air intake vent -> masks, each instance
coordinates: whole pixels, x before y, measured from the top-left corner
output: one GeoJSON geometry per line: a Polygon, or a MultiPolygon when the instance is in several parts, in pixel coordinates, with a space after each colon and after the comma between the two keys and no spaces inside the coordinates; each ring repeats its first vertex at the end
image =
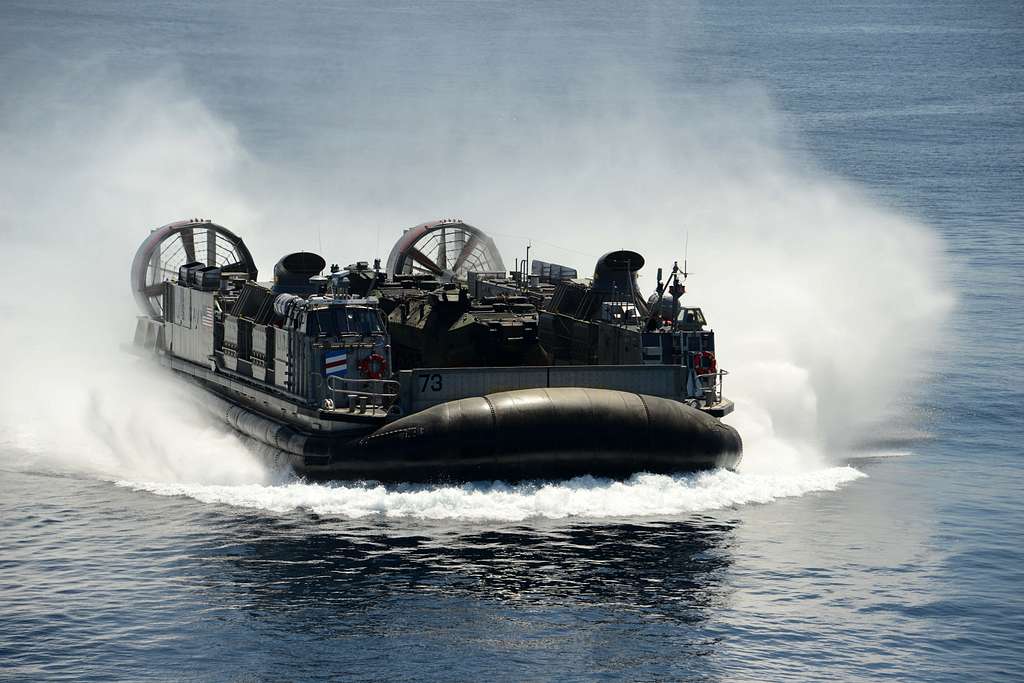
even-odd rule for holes
{"type": "Polygon", "coordinates": [[[284,257],[274,266],[274,279],[273,292],[277,294],[286,293],[305,295],[316,294],[318,287],[310,282],[310,278],[317,275],[325,269],[326,261],[319,255],[309,252],[295,252],[284,257]]]}

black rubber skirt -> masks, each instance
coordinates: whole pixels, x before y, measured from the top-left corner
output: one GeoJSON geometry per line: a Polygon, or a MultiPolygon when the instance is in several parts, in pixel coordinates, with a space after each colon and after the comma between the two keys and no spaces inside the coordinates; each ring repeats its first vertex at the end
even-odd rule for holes
{"type": "Polygon", "coordinates": [[[347,444],[331,446],[329,459],[319,466],[310,461],[304,469],[308,475],[348,479],[375,479],[389,481],[441,481],[563,479],[583,475],[622,477],[638,472],[674,473],[738,466],[743,446],[738,432],[714,417],[672,400],[626,392],[586,388],[545,388],[504,392],[445,403],[392,422],[373,433],[347,444]]]}
{"type": "Polygon", "coordinates": [[[298,473],[315,479],[374,480],[389,482],[453,482],[487,480],[565,479],[583,475],[620,478],[639,472],[672,473],[736,467],[741,459],[742,443],[738,432],[718,419],[676,401],[634,393],[592,388],[540,388],[503,392],[444,403],[396,420],[370,433],[354,437],[333,437],[304,433],[237,404],[210,395],[209,407],[242,433],[274,450],[276,461],[286,460],[298,473]]]}

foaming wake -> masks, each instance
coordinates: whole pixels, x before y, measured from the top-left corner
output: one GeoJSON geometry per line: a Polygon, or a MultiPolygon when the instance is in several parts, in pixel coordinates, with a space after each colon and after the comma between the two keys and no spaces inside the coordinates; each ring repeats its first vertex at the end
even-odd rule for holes
{"type": "Polygon", "coordinates": [[[16,391],[0,399],[0,467],[16,471],[74,475],[110,481],[125,478],[214,484],[267,483],[282,481],[283,477],[245,443],[241,436],[202,409],[201,390],[141,359],[97,348],[90,358],[80,350],[56,358],[25,340],[24,362],[6,373],[16,391]]]}
{"type": "Polygon", "coordinates": [[[299,481],[277,486],[258,485],[222,486],[119,481],[117,485],[165,496],[186,496],[202,502],[283,513],[298,510],[317,514],[353,518],[372,516],[434,519],[517,521],[538,518],[613,518],[643,516],[665,516],[722,509],[738,505],[769,503],[778,499],[822,491],[832,491],[865,475],[852,467],[833,467],[800,474],[743,474],[722,470],[699,474],[674,476],[638,474],[623,482],[584,476],[563,482],[508,484],[500,482],[463,484],[455,486],[352,484],[311,484],[299,481]]]}

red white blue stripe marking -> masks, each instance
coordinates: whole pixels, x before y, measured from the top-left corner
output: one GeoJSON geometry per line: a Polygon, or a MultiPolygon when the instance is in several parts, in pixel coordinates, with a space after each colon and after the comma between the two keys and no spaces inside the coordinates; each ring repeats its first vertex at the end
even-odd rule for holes
{"type": "Polygon", "coordinates": [[[325,367],[327,375],[344,376],[347,374],[348,366],[347,351],[335,352],[327,352],[325,355],[325,367]]]}

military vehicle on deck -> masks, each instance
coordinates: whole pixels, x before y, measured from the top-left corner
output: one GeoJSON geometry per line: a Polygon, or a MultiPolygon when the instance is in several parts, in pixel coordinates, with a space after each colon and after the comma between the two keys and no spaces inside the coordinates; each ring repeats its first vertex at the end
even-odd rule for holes
{"type": "Polygon", "coordinates": [[[491,298],[503,295],[529,298],[538,308],[539,341],[555,365],[668,366],[685,375],[685,402],[718,418],[733,412],[734,403],[722,396],[722,380],[729,373],[718,368],[715,353],[714,332],[709,330],[701,308],[681,305],[686,273],[674,262],[668,280],[662,281],[662,269],[658,269],[656,290],[647,300],[642,297],[636,275],[644,265],[644,258],[635,251],[617,250],[598,258],[592,279],[579,279],[576,269],[536,260],[531,262],[531,274],[469,273],[470,291],[477,296],[491,298]]]}

